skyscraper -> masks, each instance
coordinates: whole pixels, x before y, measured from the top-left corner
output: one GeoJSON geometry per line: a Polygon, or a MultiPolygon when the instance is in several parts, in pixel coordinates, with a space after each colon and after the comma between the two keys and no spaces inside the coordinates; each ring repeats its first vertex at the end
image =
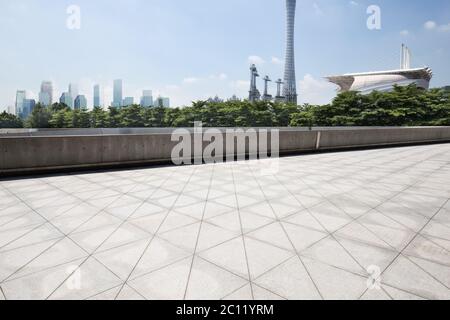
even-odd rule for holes
{"type": "Polygon", "coordinates": [[[160,97],[156,98],[154,105],[156,107],[160,107],[169,108],[170,106],[170,99],[168,97],[164,97],[158,96],[160,97]]]}
{"type": "Polygon", "coordinates": [[[295,22],[296,0],[286,0],[287,14],[287,29],[286,52],[284,83],[283,94],[285,97],[287,103],[297,104],[296,78],[295,65],[294,35],[295,33],[295,22]]]}
{"type": "Polygon", "coordinates": [[[152,107],[153,105],[153,100],[152,91],[150,90],[145,90],[143,91],[143,95],[141,98],[140,105],[143,107],[152,107]]]}
{"type": "Polygon", "coordinates": [[[70,85],[69,83],[69,93],[72,99],[71,109],[74,105],[74,99],[79,95],[78,90],[78,86],[75,84],[71,83],[70,85]]]}
{"type": "Polygon", "coordinates": [[[112,102],[113,107],[121,107],[122,105],[123,100],[122,85],[122,80],[120,79],[116,80],[114,80],[113,97],[113,104],[112,102]]]}
{"type": "Polygon", "coordinates": [[[162,103],[163,107],[168,108],[170,108],[170,98],[166,97],[162,97],[162,103]]]}
{"type": "Polygon", "coordinates": [[[39,95],[39,103],[44,106],[48,106],[52,104],[53,102],[53,85],[51,81],[43,81],[41,85],[41,89],[39,95]]]}
{"type": "Polygon", "coordinates": [[[125,107],[130,106],[134,104],[134,98],[132,97],[126,97],[123,99],[122,106],[125,107]]]}
{"type": "Polygon", "coordinates": [[[99,85],[95,85],[94,88],[94,95],[93,106],[96,107],[101,107],[100,96],[100,87],[99,85]]]}
{"type": "Polygon", "coordinates": [[[21,118],[26,119],[33,111],[35,107],[36,103],[34,99],[24,99],[23,106],[23,111],[21,117],[21,118]]]}
{"type": "Polygon", "coordinates": [[[22,117],[23,111],[23,107],[24,101],[26,98],[26,91],[24,90],[18,90],[16,93],[16,102],[15,107],[16,115],[20,117],[22,117]]]}
{"type": "Polygon", "coordinates": [[[71,83],[70,85],[69,83],[69,93],[70,93],[72,97],[74,97],[78,96],[78,88],[76,84],[71,83]]]}
{"type": "Polygon", "coordinates": [[[69,92],[65,92],[61,95],[60,99],[60,103],[63,104],[64,104],[70,108],[73,108],[73,103],[74,101],[70,93],[69,92]]]}
{"type": "Polygon", "coordinates": [[[87,100],[85,96],[83,95],[78,95],[75,99],[74,105],[74,109],[76,110],[87,109],[87,100]]]}

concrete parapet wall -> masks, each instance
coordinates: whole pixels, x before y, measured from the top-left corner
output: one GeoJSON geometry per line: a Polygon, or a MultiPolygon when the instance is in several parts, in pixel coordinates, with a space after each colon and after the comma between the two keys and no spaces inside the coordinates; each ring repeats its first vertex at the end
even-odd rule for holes
{"type": "MultiPolygon", "coordinates": [[[[82,129],[78,130],[51,130],[37,131],[17,130],[0,131],[0,174],[29,173],[36,171],[55,171],[63,169],[92,168],[107,166],[112,166],[157,163],[170,163],[172,150],[178,142],[171,141],[172,129],[82,129]]],[[[311,130],[300,128],[279,128],[280,146],[280,154],[287,154],[326,150],[333,150],[379,146],[386,146],[435,142],[450,142],[450,127],[415,127],[399,128],[395,127],[353,128],[315,128],[311,130]]],[[[203,149],[209,143],[203,142],[203,149]]]]}

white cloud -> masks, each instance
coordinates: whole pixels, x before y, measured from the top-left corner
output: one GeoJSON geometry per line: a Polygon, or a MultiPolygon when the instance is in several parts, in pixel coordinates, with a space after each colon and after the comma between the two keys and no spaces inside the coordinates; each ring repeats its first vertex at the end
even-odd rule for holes
{"type": "Polygon", "coordinates": [[[408,36],[410,34],[408,30],[402,30],[400,33],[401,36],[408,36]]]}
{"type": "Polygon", "coordinates": [[[209,77],[211,79],[226,80],[228,78],[227,74],[223,73],[219,73],[221,74],[214,74],[209,77]]]}
{"type": "Polygon", "coordinates": [[[236,80],[231,82],[231,85],[233,88],[242,89],[248,90],[250,86],[250,81],[244,80],[236,80]]]}
{"type": "Polygon", "coordinates": [[[359,3],[355,1],[351,1],[348,3],[352,6],[358,6],[359,4],[359,3]]]}
{"type": "Polygon", "coordinates": [[[260,65],[265,63],[265,60],[259,56],[255,55],[252,55],[248,57],[248,61],[251,65],[252,64],[260,65]]]}
{"type": "Polygon", "coordinates": [[[311,74],[306,74],[303,79],[299,81],[299,102],[303,104],[303,103],[316,104],[326,104],[331,102],[336,95],[336,86],[323,79],[315,79],[311,74]]]}
{"type": "Polygon", "coordinates": [[[428,30],[432,30],[436,29],[437,25],[437,23],[433,21],[428,21],[424,24],[424,28],[428,30]]]}
{"type": "Polygon", "coordinates": [[[248,97],[248,92],[250,85],[250,81],[244,80],[236,80],[230,82],[230,86],[232,90],[232,94],[235,94],[240,97],[244,97],[244,98],[248,97]]]}
{"type": "Polygon", "coordinates": [[[193,84],[198,82],[199,80],[198,78],[194,77],[189,77],[184,79],[183,78],[183,83],[188,84],[193,84]]]}
{"type": "Polygon", "coordinates": [[[276,65],[282,65],[284,63],[283,60],[280,59],[276,57],[272,57],[271,60],[272,63],[276,65]]]}
{"type": "Polygon", "coordinates": [[[431,31],[434,30],[436,30],[440,32],[449,32],[450,30],[450,23],[446,24],[440,25],[434,21],[428,21],[424,24],[424,28],[431,31]]]}

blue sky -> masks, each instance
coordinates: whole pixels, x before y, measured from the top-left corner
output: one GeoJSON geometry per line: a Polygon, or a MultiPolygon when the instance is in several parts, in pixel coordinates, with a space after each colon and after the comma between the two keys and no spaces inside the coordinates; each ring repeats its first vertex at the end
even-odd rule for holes
{"type": "MultiPolygon", "coordinates": [[[[93,83],[99,83],[103,86],[105,104],[112,100],[112,80],[121,77],[124,81],[124,95],[138,99],[143,89],[151,89],[155,93],[170,97],[173,105],[189,104],[193,100],[216,95],[227,98],[233,94],[243,97],[248,93],[249,61],[257,61],[261,75],[268,74],[273,80],[283,76],[285,27],[285,0],[79,0],[65,1],[43,0],[0,0],[0,109],[14,104],[15,90],[26,89],[31,97],[37,97],[41,80],[53,80],[57,96],[66,91],[69,82],[78,84],[80,92],[86,95],[91,106],[93,83]],[[67,7],[74,4],[81,8],[81,30],[71,30],[66,27],[67,7]]],[[[403,41],[411,48],[413,55],[412,65],[416,67],[427,65],[433,69],[435,75],[431,86],[450,85],[450,0],[353,0],[297,0],[296,57],[300,101],[314,103],[326,103],[335,95],[335,88],[321,79],[326,75],[398,68],[400,46],[403,41]],[[371,31],[366,27],[367,6],[375,4],[381,8],[382,30],[371,31]]]]}

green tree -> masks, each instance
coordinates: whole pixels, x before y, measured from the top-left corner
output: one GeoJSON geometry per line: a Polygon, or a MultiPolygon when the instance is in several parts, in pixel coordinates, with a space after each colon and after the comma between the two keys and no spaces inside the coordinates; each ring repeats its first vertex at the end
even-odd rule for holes
{"type": "Polygon", "coordinates": [[[120,124],[121,127],[134,128],[144,127],[143,112],[142,108],[138,105],[134,105],[122,108],[121,108],[119,112],[120,124]]]}
{"type": "Polygon", "coordinates": [[[40,105],[42,104],[37,104],[33,110],[31,114],[26,121],[26,127],[31,128],[50,128],[50,126],[49,121],[51,117],[51,113],[49,109],[44,106],[40,105]]]}
{"type": "MultiPolygon", "coordinates": [[[[355,92],[347,92],[339,94],[330,104],[316,106],[307,104],[299,106],[276,102],[267,102],[261,101],[253,103],[246,100],[242,101],[217,102],[211,101],[197,101],[188,106],[177,108],[166,108],[162,106],[143,108],[138,105],[134,105],[123,108],[115,108],[111,107],[106,110],[95,108],[91,111],[83,110],[72,110],[63,104],[56,103],[48,107],[37,105],[26,122],[27,127],[43,128],[50,127],[54,128],[149,127],[192,127],[195,121],[201,121],[204,127],[245,127],[298,126],[306,127],[319,126],[412,126],[435,125],[450,125],[450,104],[448,91],[438,89],[424,90],[413,85],[408,86],[397,86],[390,92],[375,92],[365,95],[355,92]]],[[[20,126],[20,120],[7,115],[2,114],[1,126],[20,126]]]]}
{"type": "Polygon", "coordinates": [[[51,128],[67,128],[68,126],[67,122],[65,120],[69,118],[66,114],[70,112],[68,109],[62,109],[52,113],[49,122],[51,128]]]}
{"type": "Polygon", "coordinates": [[[108,112],[103,109],[99,107],[95,107],[90,113],[90,122],[92,127],[95,128],[107,128],[109,125],[108,116],[108,112]]]}
{"type": "Polygon", "coordinates": [[[0,128],[23,128],[23,121],[18,117],[12,114],[10,114],[5,111],[0,114],[0,128]]]}
{"type": "Polygon", "coordinates": [[[109,125],[110,128],[116,128],[120,127],[121,120],[120,117],[120,113],[118,108],[112,106],[108,108],[108,114],[107,121],[109,125]]]}
{"type": "Polygon", "coordinates": [[[89,112],[86,110],[83,109],[79,110],[69,110],[65,112],[65,118],[66,128],[89,128],[91,127],[90,116],[89,112]]]}

